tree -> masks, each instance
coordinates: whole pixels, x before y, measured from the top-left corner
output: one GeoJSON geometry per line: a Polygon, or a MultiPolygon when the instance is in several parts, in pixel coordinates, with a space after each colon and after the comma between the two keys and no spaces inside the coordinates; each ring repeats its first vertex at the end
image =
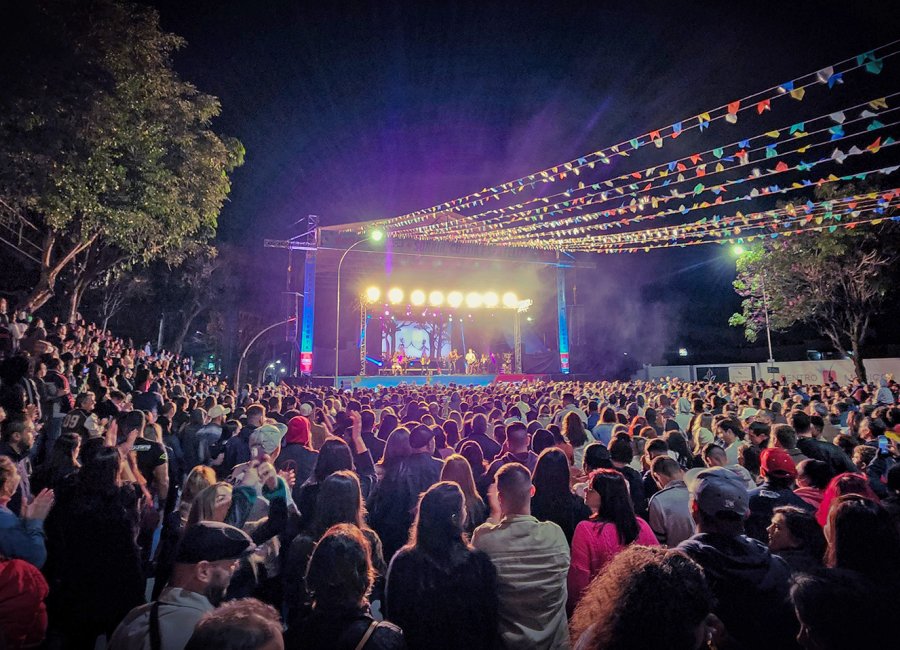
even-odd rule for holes
{"type": "Polygon", "coordinates": [[[768,308],[771,329],[784,330],[798,323],[810,323],[830,340],[836,350],[852,358],[857,375],[862,382],[867,380],[862,346],[870,329],[872,320],[884,303],[900,258],[896,244],[896,228],[888,223],[876,229],[827,229],[757,242],[737,260],[738,277],[734,282],[735,291],[743,297],[742,312],[731,317],[729,324],[743,327],[748,341],[755,341],[765,322],[764,306],[768,308]]]}
{"type": "MultiPolygon", "coordinates": [[[[113,267],[117,260],[146,261],[178,255],[193,241],[205,242],[216,233],[218,214],[230,190],[229,173],[243,162],[243,147],[236,139],[219,137],[209,126],[220,111],[219,101],[180,79],[172,65],[172,54],[185,43],[180,37],[160,31],[157,11],[144,6],[112,0],[40,0],[16,3],[7,18],[8,34],[0,43],[3,60],[16,63],[2,67],[0,102],[0,199],[23,219],[37,227],[40,265],[37,281],[23,308],[36,310],[52,296],[60,276],[82,257],[88,258],[84,271],[105,260],[113,267]]],[[[88,285],[75,269],[73,291],[88,285]]]]}

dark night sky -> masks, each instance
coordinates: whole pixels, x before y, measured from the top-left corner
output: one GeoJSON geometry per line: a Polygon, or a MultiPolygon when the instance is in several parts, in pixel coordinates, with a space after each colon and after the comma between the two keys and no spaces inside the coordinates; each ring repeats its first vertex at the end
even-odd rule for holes
{"type": "MultiPolygon", "coordinates": [[[[220,234],[225,240],[249,242],[287,233],[290,223],[316,212],[326,224],[390,216],[422,208],[540,169],[695,114],[893,40],[900,25],[898,3],[880,2],[510,2],[342,2],[173,0],[152,2],[160,9],[163,28],[186,37],[189,45],[176,56],[176,66],[186,79],[221,99],[223,110],[216,129],[239,138],[247,148],[246,164],[234,174],[231,199],[220,216],[220,234]]],[[[606,278],[639,272],[646,279],[664,277],[647,291],[656,300],[675,299],[651,320],[714,320],[719,327],[736,304],[727,265],[712,262],[687,271],[681,270],[722,255],[716,246],[699,251],[664,251],[597,263],[606,278]]],[[[631,305],[640,318],[642,302],[631,305]]],[[[622,291],[609,291],[614,299],[622,299],[622,291]]]]}

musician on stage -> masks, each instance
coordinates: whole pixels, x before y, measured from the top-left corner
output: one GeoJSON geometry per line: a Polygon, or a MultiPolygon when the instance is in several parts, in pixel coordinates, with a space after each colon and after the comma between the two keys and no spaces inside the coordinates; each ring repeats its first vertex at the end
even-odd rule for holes
{"type": "Polygon", "coordinates": [[[392,367],[391,365],[392,374],[397,375],[402,375],[404,370],[402,362],[402,358],[399,353],[400,352],[395,352],[392,359],[392,367]]]}
{"type": "Polygon", "coordinates": [[[466,374],[470,375],[475,373],[476,369],[477,357],[473,349],[470,348],[465,356],[466,368],[466,374]]]}
{"type": "Polygon", "coordinates": [[[430,366],[431,360],[427,351],[424,351],[421,357],[420,362],[422,368],[427,370],[430,366]]]}
{"type": "Polygon", "coordinates": [[[453,375],[458,373],[458,364],[461,357],[458,351],[454,347],[448,355],[448,359],[450,367],[450,371],[453,375]]]}

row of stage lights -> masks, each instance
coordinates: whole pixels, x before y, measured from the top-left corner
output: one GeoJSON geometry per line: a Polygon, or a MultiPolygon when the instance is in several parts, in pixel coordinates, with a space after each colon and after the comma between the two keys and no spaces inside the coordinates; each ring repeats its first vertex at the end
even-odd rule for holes
{"type": "MultiPolygon", "coordinates": [[[[459,291],[451,291],[445,295],[442,291],[434,290],[427,294],[422,290],[413,290],[409,295],[409,303],[414,306],[422,306],[441,307],[445,304],[454,309],[464,306],[472,309],[489,308],[521,309],[530,305],[532,301],[521,301],[515,292],[506,292],[501,295],[492,291],[482,293],[478,292],[471,292],[464,294],[459,291]]],[[[398,306],[404,302],[405,294],[403,290],[395,287],[387,291],[386,296],[387,303],[398,306]]],[[[362,296],[369,305],[382,301],[382,291],[379,287],[373,286],[367,289],[362,296]]]]}

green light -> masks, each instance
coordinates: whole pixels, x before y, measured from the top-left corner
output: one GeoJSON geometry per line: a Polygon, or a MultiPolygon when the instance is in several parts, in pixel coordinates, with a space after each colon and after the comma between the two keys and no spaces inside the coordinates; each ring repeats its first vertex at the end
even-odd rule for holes
{"type": "Polygon", "coordinates": [[[385,232],[380,229],[375,229],[370,232],[369,236],[370,240],[377,243],[383,240],[385,236],[385,232]]]}
{"type": "Polygon", "coordinates": [[[732,246],[731,251],[735,257],[739,257],[745,253],[745,249],[742,245],[739,244],[732,246]]]}

